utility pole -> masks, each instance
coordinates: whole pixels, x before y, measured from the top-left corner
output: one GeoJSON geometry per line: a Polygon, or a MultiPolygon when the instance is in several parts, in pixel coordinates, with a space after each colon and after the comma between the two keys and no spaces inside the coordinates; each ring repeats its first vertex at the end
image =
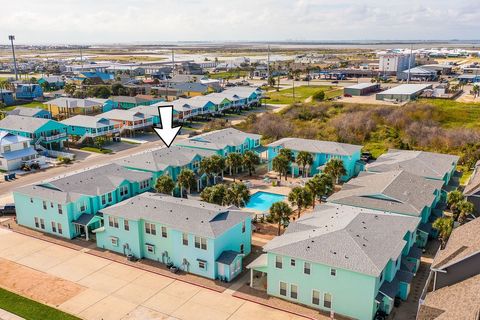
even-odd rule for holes
{"type": "Polygon", "coordinates": [[[174,75],[175,63],[174,53],[174,49],[172,48],[171,56],[172,58],[172,76],[174,75]]]}
{"type": "Polygon", "coordinates": [[[413,51],[413,45],[412,43],[410,50],[410,54],[409,59],[408,68],[407,85],[410,81],[410,71],[412,63],[413,51]]]}
{"type": "Polygon", "coordinates": [[[15,36],[13,35],[9,35],[8,37],[11,42],[11,44],[13,59],[15,75],[16,80],[18,81],[18,73],[16,60],[15,53],[14,44],[15,36]]]}
{"type": "Polygon", "coordinates": [[[267,58],[267,82],[270,78],[270,45],[268,45],[267,58]]]}

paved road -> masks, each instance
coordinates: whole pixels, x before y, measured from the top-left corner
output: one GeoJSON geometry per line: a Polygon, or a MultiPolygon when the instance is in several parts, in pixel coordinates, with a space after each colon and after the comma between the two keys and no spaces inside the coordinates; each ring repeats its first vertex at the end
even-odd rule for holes
{"type": "MultiPolygon", "coordinates": [[[[0,196],[4,196],[10,193],[14,188],[33,183],[52,178],[60,175],[79,170],[82,170],[87,168],[104,164],[111,163],[116,160],[123,157],[139,152],[165,145],[159,140],[157,141],[141,144],[134,147],[111,154],[92,154],[83,160],[77,161],[70,165],[51,168],[43,171],[25,175],[20,177],[14,181],[8,182],[1,181],[0,186],[0,196]]],[[[177,137],[179,140],[181,137],[177,137]]]]}

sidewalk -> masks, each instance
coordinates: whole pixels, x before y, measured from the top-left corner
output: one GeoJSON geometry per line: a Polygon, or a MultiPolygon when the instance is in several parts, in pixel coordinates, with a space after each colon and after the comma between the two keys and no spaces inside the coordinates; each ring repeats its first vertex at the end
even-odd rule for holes
{"type": "Polygon", "coordinates": [[[0,309],[0,320],[24,320],[24,318],[18,316],[2,309],[0,309]]]}

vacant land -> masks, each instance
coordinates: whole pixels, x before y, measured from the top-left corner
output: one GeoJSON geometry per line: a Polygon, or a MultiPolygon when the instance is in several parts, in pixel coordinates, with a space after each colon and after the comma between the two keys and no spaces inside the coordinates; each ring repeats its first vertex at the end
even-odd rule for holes
{"type": "Polygon", "coordinates": [[[429,104],[435,106],[442,117],[441,116],[440,122],[444,127],[449,128],[465,127],[468,128],[480,128],[480,103],[465,103],[448,100],[434,99],[423,99],[419,101],[425,104],[429,104]]]}
{"type": "Polygon", "coordinates": [[[307,99],[320,91],[325,91],[325,99],[333,98],[342,94],[342,88],[334,86],[319,86],[313,85],[311,86],[301,86],[293,88],[285,89],[268,93],[269,98],[268,103],[275,104],[291,104],[295,102],[303,102],[307,99]]]}
{"type": "Polygon", "coordinates": [[[40,102],[31,102],[29,103],[20,105],[10,106],[5,107],[0,110],[5,111],[10,111],[14,109],[19,106],[23,107],[32,108],[38,108],[47,109],[47,106],[40,102]]]}
{"type": "Polygon", "coordinates": [[[231,70],[233,71],[229,71],[214,73],[209,74],[209,77],[213,79],[238,79],[247,77],[250,74],[246,71],[241,70],[237,71],[231,70]]]}

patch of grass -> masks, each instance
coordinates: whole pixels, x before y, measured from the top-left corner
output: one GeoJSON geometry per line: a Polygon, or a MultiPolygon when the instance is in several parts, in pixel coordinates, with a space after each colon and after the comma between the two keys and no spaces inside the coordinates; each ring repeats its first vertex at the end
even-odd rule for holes
{"type": "Polygon", "coordinates": [[[32,102],[28,103],[19,105],[9,106],[1,109],[4,111],[10,111],[16,108],[16,107],[20,107],[35,108],[47,109],[47,106],[40,102],[32,102]]]}
{"type": "Polygon", "coordinates": [[[419,102],[432,105],[436,107],[440,114],[440,119],[438,119],[444,128],[455,128],[459,127],[476,128],[480,127],[480,103],[466,103],[449,100],[435,99],[420,99],[419,102]]]}
{"type": "Polygon", "coordinates": [[[228,71],[215,73],[211,73],[209,74],[209,78],[216,79],[237,79],[245,77],[249,76],[248,75],[248,71],[245,71],[241,70],[239,71],[228,71]]]}
{"type": "Polygon", "coordinates": [[[304,102],[308,97],[312,96],[319,91],[324,91],[326,99],[332,98],[338,96],[340,96],[343,92],[341,88],[333,86],[315,86],[303,86],[295,87],[295,100],[294,102],[293,95],[293,88],[285,89],[279,91],[273,92],[269,92],[268,95],[270,99],[267,100],[267,103],[276,104],[291,104],[295,102],[299,102],[304,102]]]}
{"type": "Polygon", "coordinates": [[[79,320],[79,318],[48,306],[37,302],[0,288],[0,308],[24,318],[28,320],[42,320],[46,319],[53,320],[79,320]]]}
{"type": "Polygon", "coordinates": [[[112,150],[104,148],[90,147],[82,147],[81,150],[92,152],[104,154],[108,154],[112,153],[112,150]]]}

